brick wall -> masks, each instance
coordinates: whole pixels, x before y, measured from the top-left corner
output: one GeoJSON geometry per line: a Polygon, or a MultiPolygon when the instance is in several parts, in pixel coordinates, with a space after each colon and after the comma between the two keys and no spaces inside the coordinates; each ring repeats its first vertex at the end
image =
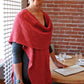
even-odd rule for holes
{"type": "Polygon", "coordinates": [[[55,53],[57,54],[61,52],[65,52],[69,54],[74,54],[76,52],[82,52],[84,55],[84,0],[44,0],[44,2],[42,6],[42,9],[47,12],[47,13],[50,17],[52,21],[53,25],[53,28],[52,41],[51,43],[54,44],[55,48],[55,53]]]}

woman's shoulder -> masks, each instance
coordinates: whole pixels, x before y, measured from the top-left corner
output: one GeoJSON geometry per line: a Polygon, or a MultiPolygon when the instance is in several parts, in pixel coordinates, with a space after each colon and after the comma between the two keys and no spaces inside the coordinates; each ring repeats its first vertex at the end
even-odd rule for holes
{"type": "Polygon", "coordinates": [[[22,9],[17,13],[16,17],[21,17],[26,13],[26,9],[22,9]]]}
{"type": "Polygon", "coordinates": [[[16,15],[14,20],[17,24],[18,23],[23,20],[23,16],[25,13],[25,9],[23,9],[19,11],[16,15]]]}

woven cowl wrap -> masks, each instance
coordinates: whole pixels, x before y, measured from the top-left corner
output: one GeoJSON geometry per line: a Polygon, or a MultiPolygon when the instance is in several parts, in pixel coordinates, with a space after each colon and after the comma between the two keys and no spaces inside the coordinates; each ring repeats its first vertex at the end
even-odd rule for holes
{"type": "MultiPolygon", "coordinates": [[[[52,29],[53,29],[51,21],[49,17],[46,13],[42,11],[45,18],[45,19],[47,26],[48,27],[46,27],[39,22],[35,17],[34,15],[30,13],[27,9],[22,9],[17,15],[14,22],[11,34],[9,41],[9,43],[15,42],[24,46],[22,47],[25,52],[27,55],[29,59],[28,73],[31,83],[32,84],[52,84],[51,73],[50,74],[49,59],[49,46],[51,41],[52,29]]],[[[13,66],[12,72],[14,71],[14,67],[13,66]]],[[[12,76],[13,78],[13,75],[12,76]]]]}

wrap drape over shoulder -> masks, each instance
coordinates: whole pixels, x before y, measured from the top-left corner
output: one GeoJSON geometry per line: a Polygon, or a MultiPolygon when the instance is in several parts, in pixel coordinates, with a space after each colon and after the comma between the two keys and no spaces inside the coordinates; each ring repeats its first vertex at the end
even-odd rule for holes
{"type": "Polygon", "coordinates": [[[49,46],[51,41],[52,29],[53,29],[51,21],[49,17],[46,13],[42,11],[47,25],[47,27],[43,26],[35,17],[35,16],[30,13],[27,9],[24,9],[20,11],[17,15],[14,22],[13,27],[9,41],[9,43],[15,42],[20,44],[23,45],[23,49],[26,53],[29,58],[28,74],[32,84],[51,84],[52,82],[49,66],[49,46]]]}

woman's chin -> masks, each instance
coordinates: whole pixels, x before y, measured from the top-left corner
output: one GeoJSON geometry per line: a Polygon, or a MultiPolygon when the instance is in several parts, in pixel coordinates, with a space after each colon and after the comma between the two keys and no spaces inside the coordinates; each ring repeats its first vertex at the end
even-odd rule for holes
{"type": "Polygon", "coordinates": [[[42,2],[43,1],[39,1],[35,0],[34,3],[35,6],[41,6],[42,2]]]}
{"type": "Polygon", "coordinates": [[[35,3],[33,4],[37,7],[40,7],[41,5],[41,3],[35,3]]]}

